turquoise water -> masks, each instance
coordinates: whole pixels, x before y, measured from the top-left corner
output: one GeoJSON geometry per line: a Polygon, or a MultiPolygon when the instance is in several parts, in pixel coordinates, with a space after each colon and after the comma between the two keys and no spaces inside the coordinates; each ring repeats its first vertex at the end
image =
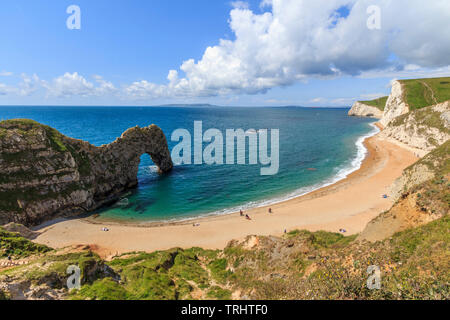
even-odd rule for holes
{"type": "Polygon", "coordinates": [[[347,117],[348,109],[276,108],[240,108],[228,107],[188,108],[166,107],[151,108],[131,107],[0,107],[0,119],[29,118],[54,127],[66,135],[88,141],[97,146],[112,142],[127,129],[136,125],[145,126],[154,123],[161,127],[166,134],[171,150],[178,143],[169,141],[174,129],[185,128],[193,134],[194,121],[202,121],[204,131],[210,128],[217,128],[225,134],[225,129],[280,129],[280,172],[273,176],[260,176],[260,165],[177,165],[171,173],[163,176],[158,175],[150,157],[146,155],[142,156],[139,174],[139,187],[129,193],[124,201],[99,211],[102,217],[132,221],[156,221],[188,218],[208,214],[219,214],[279,201],[303,194],[343,178],[349,173],[358,168],[364,156],[363,137],[373,133],[372,120],[347,117]]]}

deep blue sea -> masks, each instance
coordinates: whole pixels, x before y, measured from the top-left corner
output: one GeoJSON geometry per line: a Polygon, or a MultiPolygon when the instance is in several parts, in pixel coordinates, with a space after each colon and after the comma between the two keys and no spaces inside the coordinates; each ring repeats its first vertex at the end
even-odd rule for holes
{"type": "Polygon", "coordinates": [[[193,134],[194,121],[203,121],[203,130],[214,128],[221,130],[225,136],[225,129],[280,129],[280,169],[276,176],[260,176],[261,165],[186,165],[176,166],[171,174],[159,176],[149,156],[142,156],[139,174],[139,187],[125,196],[125,201],[99,211],[101,217],[140,222],[191,218],[199,215],[220,214],[279,201],[297,196],[340,180],[360,166],[366,152],[362,144],[364,137],[374,133],[373,120],[347,117],[348,109],[279,107],[273,108],[202,107],[21,107],[0,107],[0,120],[19,118],[28,118],[51,126],[68,136],[88,141],[97,146],[112,142],[130,127],[156,124],[165,132],[171,149],[178,143],[170,141],[172,132],[179,128],[187,129],[193,134]]]}

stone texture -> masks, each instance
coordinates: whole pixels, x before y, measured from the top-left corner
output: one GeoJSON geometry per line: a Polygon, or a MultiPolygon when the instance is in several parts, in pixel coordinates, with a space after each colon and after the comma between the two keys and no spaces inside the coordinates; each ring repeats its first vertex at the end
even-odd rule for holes
{"type": "Polygon", "coordinates": [[[352,107],[348,114],[350,116],[368,117],[380,119],[383,117],[383,111],[375,107],[367,105],[358,101],[352,106],[352,107]]]}
{"type": "Polygon", "coordinates": [[[404,100],[404,92],[402,84],[398,81],[394,81],[392,85],[392,90],[390,95],[387,101],[383,116],[380,122],[383,126],[387,126],[391,121],[400,116],[409,112],[409,108],[407,104],[404,100]]]}
{"type": "Polygon", "coordinates": [[[379,137],[388,140],[393,140],[398,142],[407,147],[427,153],[433,150],[437,147],[443,144],[450,139],[450,127],[449,123],[450,109],[450,101],[413,111],[405,115],[396,118],[388,124],[388,126],[380,133],[379,137]]]}
{"type": "Polygon", "coordinates": [[[56,217],[77,215],[94,210],[105,204],[116,201],[124,192],[138,185],[137,175],[140,158],[143,154],[149,154],[162,173],[170,171],[173,166],[166,139],[161,129],[154,125],[144,128],[135,127],[128,130],[113,143],[99,147],[93,146],[87,142],[66,137],[54,129],[30,120],[9,120],[0,122],[0,224],[12,222],[20,223],[28,226],[35,225],[56,217]]]}

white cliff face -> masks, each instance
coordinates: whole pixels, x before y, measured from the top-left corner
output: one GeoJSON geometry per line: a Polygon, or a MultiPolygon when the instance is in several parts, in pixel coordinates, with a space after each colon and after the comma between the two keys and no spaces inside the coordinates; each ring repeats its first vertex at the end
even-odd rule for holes
{"type": "Polygon", "coordinates": [[[433,109],[436,113],[437,112],[441,113],[440,118],[445,128],[450,130],[450,101],[446,101],[446,102],[439,104],[433,107],[433,109]]]}
{"type": "Polygon", "coordinates": [[[385,127],[394,119],[400,116],[409,112],[409,108],[404,100],[403,95],[403,89],[402,84],[398,81],[394,81],[393,84],[391,93],[387,101],[383,116],[380,122],[385,127]]]}
{"type": "Polygon", "coordinates": [[[380,133],[379,137],[395,143],[399,143],[403,146],[411,149],[421,157],[443,144],[450,139],[450,101],[448,101],[437,105],[424,108],[419,110],[415,110],[404,116],[390,122],[388,126],[380,133]]]}
{"type": "Polygon", "coordinates": [[[350,116],[368,117],[380,119],[383,117],[383,111],[382,111],[375,107],[367,105],[357,101],[352,107],[348,114],[350,116]]]}

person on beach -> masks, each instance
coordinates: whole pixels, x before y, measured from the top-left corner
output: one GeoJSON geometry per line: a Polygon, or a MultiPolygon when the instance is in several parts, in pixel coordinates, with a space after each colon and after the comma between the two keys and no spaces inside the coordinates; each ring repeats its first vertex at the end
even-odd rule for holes
{"type": "Polygon", "coordinates": [[[272,212],[272,208],[269,208],[268,211],[270,215],[272,212]]]}
{"type": "Polygon", "coordinates": [[[247,220],[251,220],[250,216],[247,214],[245,216],[247,220]]]}
{"type": "Polygon", "coordinates": [[[244,215],[243,211],[241,209],[240,211],[240,216],[243,217],[244,215]]]}

